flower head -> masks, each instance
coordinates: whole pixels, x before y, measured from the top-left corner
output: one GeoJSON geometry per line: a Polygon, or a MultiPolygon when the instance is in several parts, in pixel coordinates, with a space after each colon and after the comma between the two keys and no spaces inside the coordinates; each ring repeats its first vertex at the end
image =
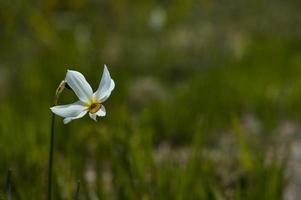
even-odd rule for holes
{"type": "Polygon", "coordinates": [[[52,112],[64,118],[64,125],[75,119],[81,118],[89,112],[89,116],[96,121],[97,115],[102,117],[106,115],[106,111],[103,104],[109,97],[111,93],[115,86],[113,79],[111,79],[110,74],[108,70],[106,65],[104,65],[104,69],[102,77],[98,89],[94,94],[91,87],[83,75],[79,72],[71,70],[68,70],[66,76],[65,81],[75,93],[79,100],[76,102],[71,104],[55,106],[50,108],[52,112]]]}

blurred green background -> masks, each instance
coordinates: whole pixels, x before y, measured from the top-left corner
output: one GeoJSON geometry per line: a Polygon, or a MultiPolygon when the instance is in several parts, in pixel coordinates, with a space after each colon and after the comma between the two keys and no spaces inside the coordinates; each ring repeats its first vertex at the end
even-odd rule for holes
{"type": "MultiPolygon", "coordinates": [[[[107,116],[96,123],[87,117],[64,125],[61,118],[56,118],[54,166],[54,199],[72,199],[77,180],[81,181],[80,199],[137,199],[141,200],[162,199],[248,199],[298,199],[294,188],[301,189],[295,167],[301,159],[300,120],[301,116],[301,28],[300,1],[262,0],[249,1],[237,0],[230,1],[220,0],[156,0],[114,0],[65,0],[28,1],[22,0],[0,0],[0,199],[5,197],[4,192],[7,169],[13,169],[13,199],[30,200],[46,200],[47,182],[47,168],[50,131],[51,107],[56,88],[65,75],[67,68],[82,72],[95,90],[99,84],[104,64],[108,65],[116,87],[106,104],[107,116]]],[[[65,90],[58,103],[63,104],[74,102],[76,97],[71,90],[65,90]]]]}

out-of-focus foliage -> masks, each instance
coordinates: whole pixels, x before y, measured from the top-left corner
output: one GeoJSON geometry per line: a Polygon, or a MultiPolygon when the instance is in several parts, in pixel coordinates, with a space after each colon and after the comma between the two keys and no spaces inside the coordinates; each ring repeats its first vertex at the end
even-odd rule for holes
{"type": "MultiPolygon", "coordinates": [[[[50,0],[44,1],[0,0],[0,179],[3,196],[7,169],[13,169],[13,194],[15,199],[46,199],[47,167],[51,115],[50,110],[55,90],[68,69],[80,70],[96,89],[100,80],[103,64],[107,64],[116,83],[116,87],[110,99],[106,102],[107,116],[95,123],[86,117],[64,126],[59,116],[56,121],[54,169],[55,199],[71,199],[77,180],[81,180],[80,199],[251,199],[282,199],[287,180],[285,176],[287,153],[286,143],[280,139],[286,136],[283,127],[287,121],[296,124],[300,121],[301,105],[301,25],[300,4],[298,0],[286,1],[240,1],[187,0],[183,1],[72,0],[64,1],[50,0]]],[[[76,99],[72,91],[65,90],[60,99],[61,104],[70,103],[76,99]]]]}

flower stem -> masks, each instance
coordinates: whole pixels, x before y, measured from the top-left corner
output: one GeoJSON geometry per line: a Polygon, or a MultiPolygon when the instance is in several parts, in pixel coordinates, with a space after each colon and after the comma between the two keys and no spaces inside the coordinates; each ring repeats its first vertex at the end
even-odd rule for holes
{"type": "Polygon", "coordinates": [[[50,145],[49,159],[48,166],[48,200],[51,200],[52,184],[52,176],[53,160],[53,154],[54,138],[54,130],[55,120],[55,116],[56,115],[52,114],[51,124],[51,128],[50,145]]]}
{"type": "Polygon", "coordinates": [[[79,198],[80,185],[80,181],[78,181],[77,184],[76,190],[74,196],[74,200],[78,200],[79,198]]]}
{"type": "MultiPolygon", "coordinates": [[[[56,114],[52,113],[51,123],[50,148],[49,154],[48,169],[48,188],[47,199],[50,200],[51,200],[52,192],[52,180],[53,162],[53,157],[54,145],[54,141],[55,115],[56,114]]],[[[65,87],[66,83],[64,80],[63,80],[59,85],[57,89],[56,90],[54,101],[54,106],[56,106],[60,95],[63,91],[65,87]]]]}
{"type": "Polygon", "coordinates": [[[7,200],[11,200],[12,199],[11,188],[11,170],[8,170],[7,178],[6,183],[6,190],[7,200]]]}

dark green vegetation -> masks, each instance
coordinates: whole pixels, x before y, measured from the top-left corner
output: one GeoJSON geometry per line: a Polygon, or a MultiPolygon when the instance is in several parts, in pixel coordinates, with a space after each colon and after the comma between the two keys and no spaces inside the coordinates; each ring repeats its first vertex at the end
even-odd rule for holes
{"type": "MultiPolygon", "coordinates": [[[[298,124],[301,118],[301,27],[298,1],[234,1],[230,3],[226,1],[158,1],[138,0],[97,1],[79,0],[59,1],[51,0],[39,2],[0,0],[0,199],[6,195],[5,181],[8,169],[12,169],[12,189],[13,199],[30,200],[46,199],[47,185],[47,169],[51,116],[50,108],[56,88],[65,75],[67,69],[81,70],[95,90],[98,85],[104,64],[108,65],[116,87],[106,104],[107,116],[96,123],[87,117],[63,126],[61,117],[56,119],[53,199],[73,199],[77,181],[81,181],[79,199],[205,199],[282,199],[288,180],[284,175],[287,165],[289,146],[285,139],[284,127],[287,122],[298,124]]],[[[65,90],[59,101],[60,105],[77,100],[72,91],[65,90]]]]}

